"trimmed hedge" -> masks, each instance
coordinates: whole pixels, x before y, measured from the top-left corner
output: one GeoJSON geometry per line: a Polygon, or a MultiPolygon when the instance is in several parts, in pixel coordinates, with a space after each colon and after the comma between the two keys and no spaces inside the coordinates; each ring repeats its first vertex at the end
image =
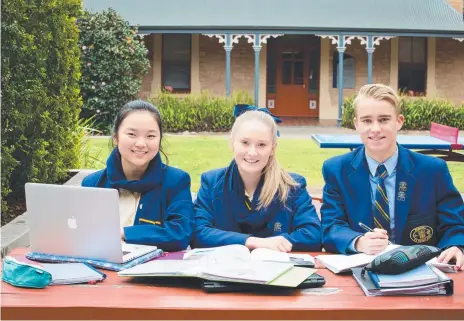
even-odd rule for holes
{"type": "MultiPolygon", "coordinates": [[[[405,117],[405,122],[402,129],[411,130],[429,130],[431,122],[433,122],[459,128],[460,130],[464,130],[464,103],[460,106],[456,106],[452,103],[448,101],[440,99],[414,98],[403,96],[401,96],[401,112],[405,117]]],[[[342,119],[342,127],[354,128],[354,111],[353,104],[354,96],[344,100],[344,105],[342,119]]]]}
{"type": "Polygon", "coordinates": [[[245,92],[236,92],[232,93],[231,97],[223,97],[213,96],[205,91],[198,95],[191,94],[181,97],[163,91],[149,100],[159,108],[162,117],[164,130],[168,132],[197,131],[221,132],[230,130],[234,121],[233,112],[234,106],[239,103],[249,104],[253,104],[252,98],[245,92]]]}
{"type": "Polygon", "coordinates": [[[77,165],[78,157],[76,151],[80,143],[76,138],[76,125],[81,105],[79,90],[80,67],[79,60],[78,33],[76,21],[81,9],[81,0],[44,0],[40,1],[26,0],[3,0],[1,10],[1,24],[2,42],[1,55],[2,123],[1,133],[2,157],[2,171],[1,175],[2,193],[2,224],[8,219],[6,200],[22,200],[24,196],[24,183],[29,182],[39,182],[54,183],[64,179],[68,174],[67,170],[77,165]]]}

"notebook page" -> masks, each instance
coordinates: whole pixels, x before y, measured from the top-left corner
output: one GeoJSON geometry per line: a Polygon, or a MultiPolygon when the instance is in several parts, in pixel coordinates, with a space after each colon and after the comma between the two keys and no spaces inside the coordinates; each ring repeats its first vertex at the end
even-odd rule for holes
{"type": "Polygon", "coordinates": [[[266,284],[272,281],[293,267],[293,264],[276,263],[272,262],[250,261],[225,260],[217,263],[219,264],[209,264],[202,274],[207,278],[214,279],[218,278],[222,280],[228,280],[240,282],[249,282],[262,284],[266,284]]]}
{"type": "Polygon", "coordinates": [[[283,262],[295,262],[299,261],[308,262],[314,263],[314,259],[311,255],[307,254],[286,253],[269,249],[263,248],[259,248],[251,251],[251,259],[254,260],[264,261],[283,262]]]}
{"type": "Polygon", "coordinates": [[[247,247],[241,245],[235,244],[237,245],[230,245],[217,247],[207,248],[198,248],[191,250],[187,251],[184,255],[183,260],[191,260],[200,259],[206,256],[214,257],[218,259],[230,259],[235,258],[245,260],[250,260],[250,253],[247,247]]]}
{"type": "Polygon", "coordinates": [[[380,255],[396,248],[401,245],[392,244],[387,246],[385,250],[377,255],[370,255],[363,253],[348,255],[339,254],[331,255],[320,255],[316,257],[319,261],[323,263],[326,267],[335,273],[345,272],[354,267],[358,267],[366,265],[376,258],[376,256],[380,255]]]}

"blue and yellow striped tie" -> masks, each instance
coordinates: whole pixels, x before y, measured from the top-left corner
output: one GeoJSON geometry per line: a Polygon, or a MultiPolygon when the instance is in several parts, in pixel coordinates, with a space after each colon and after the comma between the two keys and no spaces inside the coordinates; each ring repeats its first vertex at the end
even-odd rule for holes
{"type": "Polygon", "coordinates": [[[389,175],[384,165],[380,164],[377,169],[376,174],[378,181],[376,188],[375,196],[374,217],[374,225],[378,228],[386,230],[390,235],[390,222],[389,207],[388,198],[386,193],[385,182],[384,184],[385,178],[389,175]]]}

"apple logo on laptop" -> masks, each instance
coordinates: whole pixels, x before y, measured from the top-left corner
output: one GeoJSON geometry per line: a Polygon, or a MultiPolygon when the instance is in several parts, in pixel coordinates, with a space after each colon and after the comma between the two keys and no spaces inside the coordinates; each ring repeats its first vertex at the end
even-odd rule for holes
{"type": "Polygon", "coordinates": [[[75,217],[74,216],[70,218],[68,218],[68,227],[71,229],[77,229],[77,221],[75,217]]]}

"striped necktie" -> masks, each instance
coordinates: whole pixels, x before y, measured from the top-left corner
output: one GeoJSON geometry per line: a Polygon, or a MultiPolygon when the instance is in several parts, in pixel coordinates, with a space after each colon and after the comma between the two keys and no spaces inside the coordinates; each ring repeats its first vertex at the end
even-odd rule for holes
{"type": "Polygon", "coordinates": [[[386,193],[385,182],[384,184],[385,179],[388,175],[387,171],[384,165],[380,164],[377,169],[376,174],[378,181],[375,192],[374,221],[375,227],[386,230],[390,236],[390,222],[389,207],[388,198],[386,193]]]}

